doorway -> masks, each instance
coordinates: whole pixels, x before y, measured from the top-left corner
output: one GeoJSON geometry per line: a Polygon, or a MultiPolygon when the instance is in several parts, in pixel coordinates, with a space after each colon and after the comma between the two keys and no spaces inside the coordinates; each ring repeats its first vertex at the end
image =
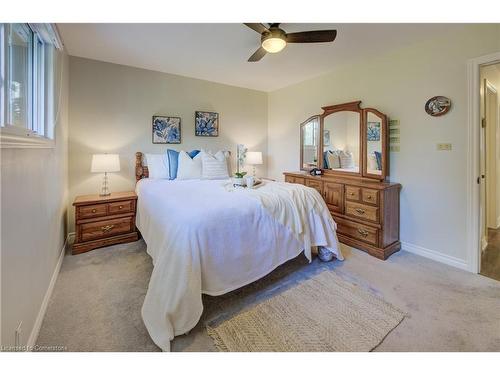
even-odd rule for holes
{"type": "Polygon", "coordinates": [[[480,227],[481,247],[480,274],[500,281],[500,142],[500,121],[499,117],[500,109],[499,93],[500,83],[500,63],[480,66],[481,91],[480,108],[481,118],[479,142],[480,160],[480,227]]]}

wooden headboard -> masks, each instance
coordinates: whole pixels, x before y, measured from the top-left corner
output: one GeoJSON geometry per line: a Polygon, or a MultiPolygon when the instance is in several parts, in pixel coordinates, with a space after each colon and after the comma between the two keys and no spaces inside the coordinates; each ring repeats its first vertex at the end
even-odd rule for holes
{"type": "Polygon", "coordinates": [[[141,152],[136,152],[136,159],[135,170],[136,182],[144,178],[148,178],[149,176],[149,172],[148,167],[143,165],[143,153],[141,152]]]}
{"type": "MultiPolygon", "coordinates": [[[[142,152],[136,152],[135,174],[136,178],[136,182],[144,178],[149,178],[149,173],[148,166],[143,165],[143,161],[144,155],[142,152]]],[[[229,172],[231,172],[231,164],[229,161],[229,172]]],[[[230,158],[232,154],[231,151],[228,151],[230,158]]]]}

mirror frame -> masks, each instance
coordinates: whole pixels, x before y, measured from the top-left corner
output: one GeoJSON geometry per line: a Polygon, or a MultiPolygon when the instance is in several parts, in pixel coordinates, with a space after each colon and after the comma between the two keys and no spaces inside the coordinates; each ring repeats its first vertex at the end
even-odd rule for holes
{"type": "Polygon", "coordinates": [[[318,145],[317,152],[317,166],[314,168],[322,169],[322,165],[323,160],[321,158],[320,160],[322,146],[321,133],[322,135],[320,120],[320,115],[313,115],[306,120],[300,124],[300,170],[305,171],[309,171],[313,169],[313,168],[304,168],[303,151],[303,127],[314,119],[318,120],[319,127],[317,145],[318,145]]]}
{"type": "Polygon", "coordinates": [[[322,107],[323,112],[320,116],[320,164],[324,173],[327,174],[356,177],[362,177],[363,173],[362,160],[358,160],[359,171],[358,173],[341,171],[333,171],[329,169],[324,169],[323,152],[324,145],[323,144],[324,120],[327,116],[337,112],[347,111],[359,113],[359,119],[360,123],[359,130],[359,149],[360,151],[359,156],[363,159],[364,147],[363,142],[364,116],[363,111],[360,106],[361,100],[352,102],[329,106],[322,107]]]}
{"type": "Polygon", "coordinates": [[[367,108],[363,109],[364,123],[363,139],[362,141],[364,148],[362,155],[363,172],[363,176],[368,178],[380,180],[382,181],[385,180],[388,174],[388,129],[388,123],[387,116],[383,113],[373,108],[367,108]],[[381,144],[382,169],[380,175],[376,174],[372,174],[368,173],[367,152],[367,129],[368,119],[367,119],[369,112],[374,114],[381,119],[381,128],[380,130],[382,146],[381,144]]]}
{"type": "MultiPolygon", "coordinates": [[[[318,159],[320,168],[325,175],[340,176],[358,178],[364,178],[374,180],[385,181],[389,173],[389,156],[388,141],[389,137],[388,130],[388,116],[374,108],[361,109],[361,101],[354,101],[346,103],[322,107],[323,113],[319,115],[320,123],[320,133],[318,159]],[[323,147],[324,118],[332,113],[343,111],[359,112],[360,117],[360,134],[359,139],[360,145],[360,156],[361,160],[358,161],[360,168],[358,173],[351,172],[335,171],[323,168],[323,147]],[[368,173],[367,153],[367,119],[368,113],[373,113],[382,119],[381,125],[382,157],[382,170],[380,175],[372,174],[368,173]]],[[[302,160],[302,136],[301,139],[301,166],[303,165],[302,160]]],[[[300,125],[302,126],[316,116],[313,116],[300,125]]]]}

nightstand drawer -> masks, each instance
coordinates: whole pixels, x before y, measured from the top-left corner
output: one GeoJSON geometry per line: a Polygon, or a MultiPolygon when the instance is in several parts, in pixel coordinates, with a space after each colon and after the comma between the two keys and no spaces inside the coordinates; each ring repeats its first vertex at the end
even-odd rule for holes
{"type": "Polygon", "coordinates": [[[81,224],[79,236],[81,241],[89,241],[102,238],[109,237],[120,234],[131,232],[135,231],[135,226],[134,217],[127,217],[123,218],[109,220],[105,220],[97,221],[89,223],[81,224]]]}
{"type": "Polygon", "coordinates": [[[135,200],[133,201],[128,200],[130,201],[120,201],[116,202],[108,203],[108,213],[109,215],[113,215],[123,213],[135,212],[135,200]]]}
{"type": "Polygon", "coordinates": [[[76,218],[79,219],[84,219],[97,217],[104,216],[107,214],[107,205],[105,204],[94,204],[96,205],[91,205],[81,206],[77,207],[76,218]]]}

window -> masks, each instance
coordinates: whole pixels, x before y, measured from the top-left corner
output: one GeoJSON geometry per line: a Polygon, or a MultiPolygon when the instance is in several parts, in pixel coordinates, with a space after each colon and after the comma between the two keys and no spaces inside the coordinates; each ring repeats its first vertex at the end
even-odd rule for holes
{"type": "Polygon", "coordinates": [[[62,45],[54,26],[50,24],[0,24],[0,81],[1,85],[0,102],[0,118],[2,147],[51,147],[54,136],[54,129],[58,107],[60,89],[56,87],[55,73],[56,49],[61,49],[62,45]]]}

